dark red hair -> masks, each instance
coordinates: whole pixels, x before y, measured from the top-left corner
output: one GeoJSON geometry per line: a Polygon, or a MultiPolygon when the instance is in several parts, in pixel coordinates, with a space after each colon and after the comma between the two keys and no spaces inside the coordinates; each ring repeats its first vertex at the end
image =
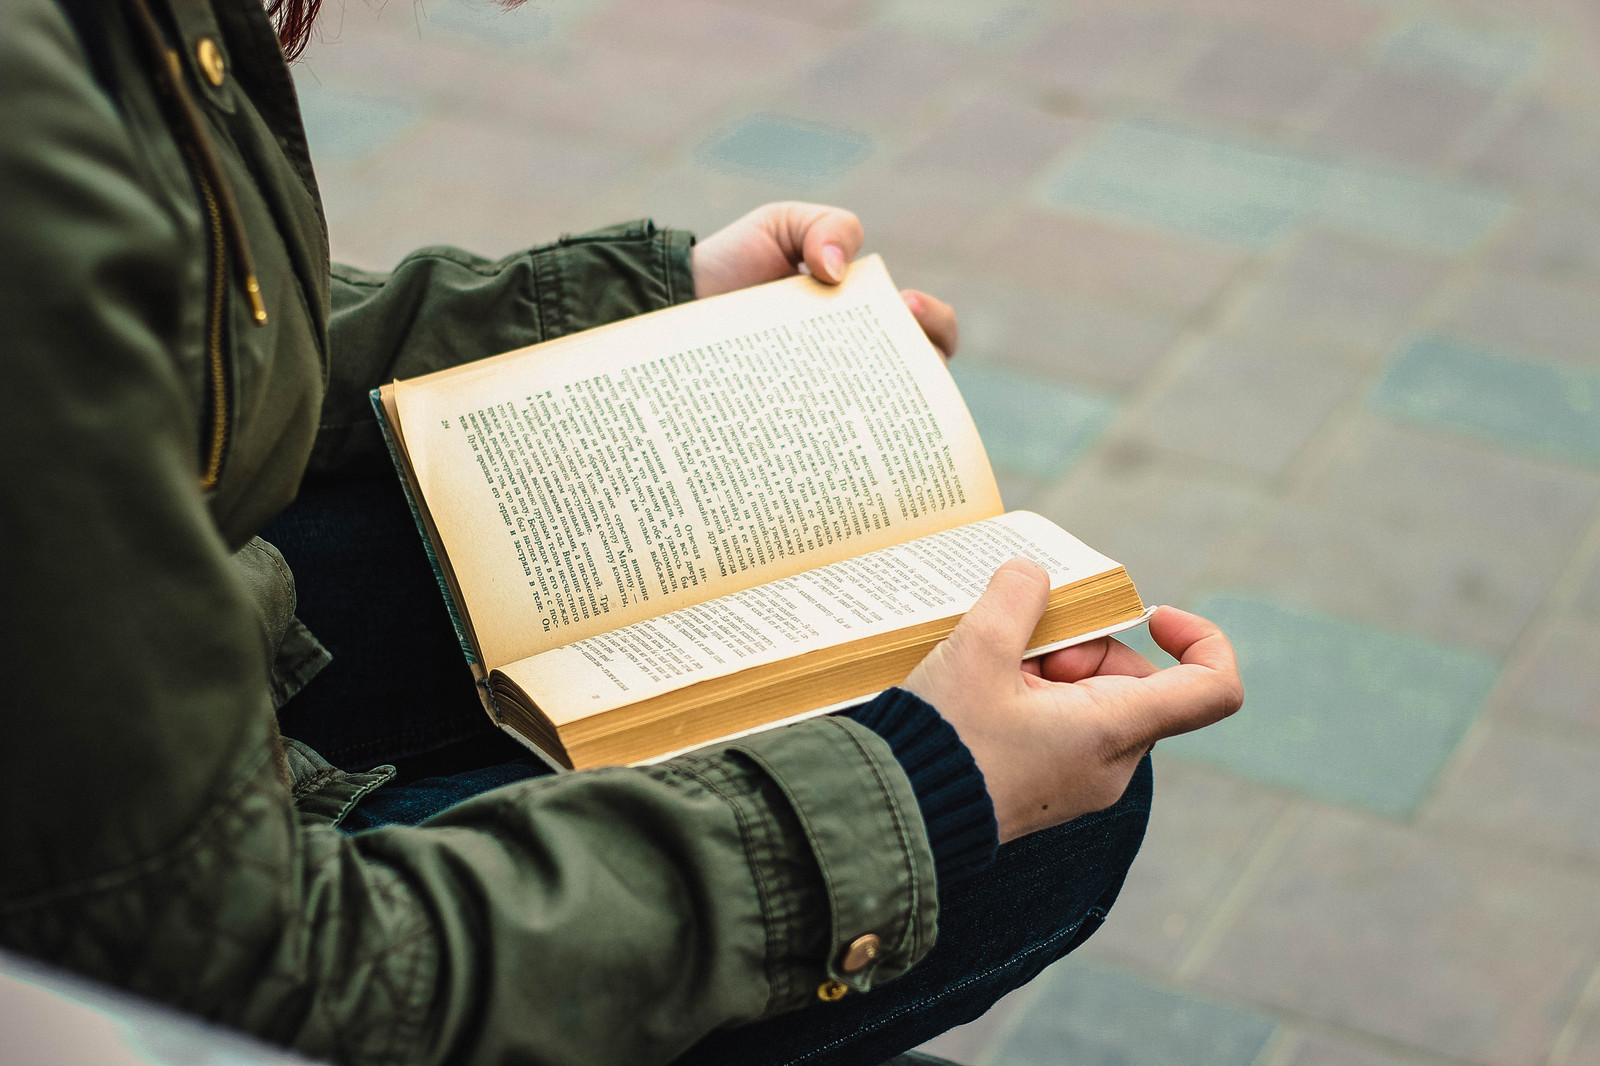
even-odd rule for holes
{"type": "Polygon", "coordinates": [[[300,55],[309,41],[313,24],[320,10],[323,0],[269,0],[266,6],[267,15],[273,20],[286,59],[292,61],[300,55]]]}
{"type": "MultiPolygon", "coordinates": [[[[324,0],[267,0],[266,13],[274,21],[280,44],[286,59],[292,62],[301,54],[309,41],[314,23],[324,0]]],[[[501,7],[509,9],[519,6],[525,0],[496,0],[501,7]]]]}

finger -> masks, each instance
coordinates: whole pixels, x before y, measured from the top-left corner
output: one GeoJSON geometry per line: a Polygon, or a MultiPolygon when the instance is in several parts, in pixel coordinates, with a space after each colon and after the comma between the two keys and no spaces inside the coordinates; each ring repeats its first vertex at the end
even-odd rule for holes
{"type": "Polygon", "coordinates": [[[1243,687],[1232,646],[1216,626],[1201,617],[1163,606],[1151,620],[1152,634],[1163,648],[1181,660],[1178,664],[1139,680],[1127,692],[1129,717],[1130,746],[1147,746],[1162,738],[1199,729],[1232,715],[1243,705],[1243,687]]]}
{"type": "Polygon", "coordinates": [[[1038,666],[1037,674],[1043,679],[1056,682],[1072,683],[1093,675],[1097,672],[1108,651],[1106,638],[1102,638],[1058,650],[1029,662],[1038,666]]]}
{"type": "Polygon", "coordinates": [[[919,290],[903,290],[902,298],[929,339],[947,360],[954,355],[959,343],[959,328],[957,316],[952,306],[919,290]]]}
{"type": "Polygon", "coordinates": [[[1179,664],[1140,680],[1131,725],[1141,744],[1148,746],[1163,738],[1193,731],[1213,724],[1235,713],[1243,703],[1243,687],[1237,673],[1179,664]]]}
{"type": "Polygon", "coordinates": [[[1159,606],[1148,624],[1151,636],[1161,648],[1181,663],[1190,663],[1214,669],[1237,672],[1237,662],[1231,644],[1215,624],[1204,618],[1171,606],[1159,606]]]}
{"type": "Polygon", "coordinates": [[[789,247],[800,250],[804,261],[812,275],[825,282],[833,284],[841,282],[847,274],[849,265],[861,249],[865,237],[858,217],[844,209],[821,205],[796,203],[788,205],[785,217],[789,247]]]}
{"type": "Polygon", "coordinates": [[[1157,668],[1140,654],[1121,642],[1108,637],[1062,649],[1040,659],[1041,676],[1047,680],[1071,683],[1096,675],[1119,675],[1133,677],[1146,677],[1156,672],[1157,668]]]}
{"type": "Polygon", "coordinates": [[[1022,559],[1013,559],[997,569],[983,594],[963,617],[949,638],[953,650],[970,670],[986,665],[997,665],[1014,671],[1020,662],[1029,640],[1048,602],[1049,586],[1048,574],[1038,564],[1022,559]]]}

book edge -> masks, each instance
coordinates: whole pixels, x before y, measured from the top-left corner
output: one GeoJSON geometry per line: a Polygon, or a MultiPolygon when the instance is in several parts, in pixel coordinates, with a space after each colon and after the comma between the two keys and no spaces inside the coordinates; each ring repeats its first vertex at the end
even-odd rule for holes
{"type": "MultiPolygon", "coordinates": [[[[460,648],[469,666],[473,667],[475,676],[481,672],[481,663],[468,635],[457,604],[423,519],[381,399],[381,388],[370,389],[369,397],[384,444],[394,467],[409,511],[419,534],[426,556],[444,601],[449,618],[460,648]]],[[[488,684],[485,672],[478,682],[480,686],[488,684]]]]}
{"type": "MultiPolygon", "coordinates": [[[[707,741],[627,764],[634,767],[654,765],[691,752],[735,741],[773,729],[841,711],[870,702],[886,689],[860,697],[813,709],[707,741]]],[[[1024,660],[1037,658],[1052,652],[1125,631],[1146,624],[1158,607],[1150,606],[1141,616],[1030,649],[1023,656],[1024,660]]],[[[501,727],[516,733],[509,724],[501,727]]]]}

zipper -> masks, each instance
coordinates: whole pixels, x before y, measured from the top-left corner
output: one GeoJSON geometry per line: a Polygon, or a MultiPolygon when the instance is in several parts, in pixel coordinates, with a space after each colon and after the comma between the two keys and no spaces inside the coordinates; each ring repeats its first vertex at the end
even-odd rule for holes
{"type": "Polygon", "coordinates": [[[160,85],[178,121],[180,145],[203,207],[209,239],[208,300],[204,332],[207,373],[209,426],[205,430],[200,473],[201,489],[209,492],[218,485],[229,444],[229,414],[232,408],[233,381],[224,348],[228,261],[232,261],[248,301],[254,326],[264,326],[268,318],[241,213],[200,111],[188,89],[179,52],[168,46],[145,0],[130,0],[141,34],[155,62],[160,85]]]}
{"type": "Polygon", "coordinates": [[[208,276],[209,299],[205,324],[205,343],[209,387],[210,431],[201,466],[201,487],[205,492],[214,489],[220,479],[222,464],[229,443],[228,416],[231,406],[231,381],[223,346],[223,317],[225,312],[226,276],[224,265],[226,253],[226,238],[215,191],[202,169],[190,163],[205,211],[211,240],[208,276]]]}

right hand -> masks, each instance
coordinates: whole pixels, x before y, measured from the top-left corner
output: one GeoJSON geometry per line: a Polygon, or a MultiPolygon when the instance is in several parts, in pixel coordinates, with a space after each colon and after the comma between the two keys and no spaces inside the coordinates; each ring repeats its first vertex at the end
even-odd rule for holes
{"type": "Polygon", "coordinates": [[[1179,663],[1161,671],[1118,640],[1102,638],[1023,663],[1022,655],[1048,600],[1049,582],[1043,568],[1019,558],[997,569],[985,592],[946,640],[933,649],[902,686],[932,704],[952,725],[975,758],[993,801],[1003,842],[1114,804],[1123,794],[1139,761],[1159,739],[1204,727],[1233,714],[1242,704],[1243,690],[1232,646],[1218,628],[1201,617],[1170,607],[1160,607],[1148,623],[1153,639],[1179,663]]]}

